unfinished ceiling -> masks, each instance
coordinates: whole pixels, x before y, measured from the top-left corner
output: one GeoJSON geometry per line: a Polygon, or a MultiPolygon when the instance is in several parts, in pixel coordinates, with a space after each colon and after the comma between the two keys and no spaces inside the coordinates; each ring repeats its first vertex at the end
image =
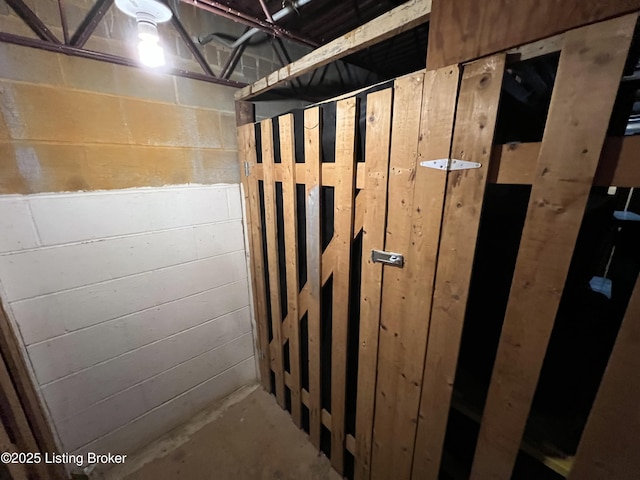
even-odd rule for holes
{"type": "Polygon", "coordinates": [[[191,1],[185,2],[206,5],[217,4],[228,7],[255,18],[268,21],[262,4],[271,15],[289,6],[293,7],[295,13],[287,16],[277,22],[278,25],[306,40],[311,44],[321,45],[338,37],[405,2],[407,0],[314,0],[303,2],[288,0],[225,0],[214,2],[200,0],[195,2],[191,1]],[[296,4],[303,4],[300,8],[296,4]]]}
{"type": "MultiPolygon", "coordinates": [[[[274,46],[283,65],[291,61],[281,41],[282,37],[314,48],[323,45],[343,35],[402,4],[408,0],[386,0],[382,1],[364,0],[253,0],[230,1],[190,0],[173,0],[176,4],[186,3],[212,13],[226,17],[266,32],[255,36],[267,40],[270,35],[278,46],[274,46]]],[[[341,62],[326,66],[291,85],[277,89],[263,99],[272,96],[292,96],[314,100],[325,98],[424,68],[426,63],[426,52],[428,36],[428,24],[422,24],[390,39],[347,57],[341,62]],[[365,75],[354,80],[349,69],[349,64],[365,70],[365,75]],[[327,71],[333,71],[339,82],[327,81],[327,71]]],[[[213,32],[210,36],[199,37],[200,43],[221,39],[213,32]]],[[[228,38],[236,45],[240,42],[228,38]]]]}
{"type": "MultiPolygon", "coordinates": [[[[291,41],[311,49],[327,43],[407,1],[391,0],[378,1],[368,0],[243,0],[239,1],[185,0],[164,0],[174,14],[168,28],[176,31],[197,63],[193,69],[175,65],[163,69],[166,73],[239,87],[244,85],[243,78],[233,74],[249,48],[249,54],[252,46],[268,44],[275,54],[276,62],[282,66],[301,56],[300,49],[295,49],[291,41]],[[244,34],[230,34],[224,31],[208,31],[206,27],[221,17],[244,26],[244,34]],[[215,68],[205,54],[205,45],[211,43],[225,48],[231,53],[226,61],[215,68]]],[[[424,68],[426,61],[428,24],[423,24],[390,39],[319,69],[270,93],[271,97],[292,97],[309,100],[319,100],[424,68]]],[[[28,31],[0,31],[1,41],[130,66],[139,66],[138,61],[125,53],[108,51],[96,47],[91,40],[111,17],[105,14],[116,8],[113,0],[95,0],[88,5],[80,18],[76,7],[61,1],[50,0],[47,7],[32,0],[3,0],[23,21],[28,31]]]]}
{"type": "MultiPolygon", "coordinates": [[[[174,13],[170,28],[175,30],[197,63],[189,67],[177,66],[165,69],[167,73],[238,87],[255,78],[239,76],[237,72],[254,46],[261,45],[274,53],[277,60],[266,69],[255,72],[259,78],[299,57],[305,52],[294,46],[292,42],[311,48],[324,45],[406,2],[397,0],[177,0],[164,0],[174,13]],[[208,44],[225,47],[230,53],[226,61],[214,67],[205,51],[208,44]],[[214,23],[232,25],[231,21],[236,22],[235,34],[206,27],[214,23]]],[[[255,101],[290,98],[315,102],[422,69],[426,64],[429,30],[429,22],[418,26],[338,61],[334,61],[256,97],[255,101]]],[[[139,66],[132,58],[97,49],[90,41],[108,21],[107,12],[116,8],[113,0],[93,0],[85,13],[77,19],[69,2],[49,0],[50,10],[60,10],[60,15],[56,15],[64,34],[52,32],[51,15],[46,17],[40,3],[33,0],[0,0],[12,8],[33,31],[27,36],[4,31],[0,32],[0,40],[124,65],[139,66]]],[[[506,73],[506,98],[504,108],[512,108],[538,120],[538,127],[543,125],[550,94],[549,79],[553,78],[557,59],[552,56],[521,67],[512,64],[506,73]]],[[[632,68],[625,73],[632,76],[631,95],[636,93],[637,75],[632,68]]],[[[633,131],[637,130],[639,108],[637,102],[633,112],[633,131]]],[[[529,134],[541,137],[541,128],[531,128],[529,134]]],[[[636,41],[631,52],[638,52],[636,41]]]]}

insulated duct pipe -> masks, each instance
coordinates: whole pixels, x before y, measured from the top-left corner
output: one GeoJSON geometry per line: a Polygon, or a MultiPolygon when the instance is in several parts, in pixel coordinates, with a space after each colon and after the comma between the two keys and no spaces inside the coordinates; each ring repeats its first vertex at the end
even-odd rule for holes
{"type": "MultiPolygon", "coordinates": [[[[295,11],[299,8],[309,3],[314,0],[297,0],[292,3],[284,8],[271,15],[274,23],[286,17],[295,11]]],[[[236,40],[230,47],[234,48],[244,43],[254,35],[261,31],[257,28],[252,28],[236,40]]]]}
{"type": "Polygon", "coordinates": [[[316,48],[318,44],[310,39],[308,39],[279,28],[265,20],[261,20],[241,12],[233,9],[227,5],[211,0],[177,0],[181,2],[192,5],[198,8],[232,20],[254,28],[261,29],[271,34],[278,34],[285,38],[316,48]],[[277,28],[278,32],[273,31],[277,28]]]}

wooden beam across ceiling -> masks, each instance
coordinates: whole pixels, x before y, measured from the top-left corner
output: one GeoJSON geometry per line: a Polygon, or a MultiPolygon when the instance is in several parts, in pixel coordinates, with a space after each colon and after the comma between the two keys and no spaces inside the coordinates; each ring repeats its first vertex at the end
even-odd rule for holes
{"type": "Polygon", "coordinates": [[[383,41],[428,21],[431,10],[431,0],[411,0],[322,46],[299,59],[244,88],[236,93],[235,100],[247,100],[281,85],[302,75],[383,41]]]}
{"type": "Polygon", "coordinates": [[[523,45],[561,33],[571,29],[628,13],[640,9],[640,0],[618,0],[614,1],[584,0],[521,0],[516,2],[463,0],[434,0],[432,18],[430,25],[427,60],[427,69],[430,70],[453,64],[467,62],[497,52],[523,45]]]}

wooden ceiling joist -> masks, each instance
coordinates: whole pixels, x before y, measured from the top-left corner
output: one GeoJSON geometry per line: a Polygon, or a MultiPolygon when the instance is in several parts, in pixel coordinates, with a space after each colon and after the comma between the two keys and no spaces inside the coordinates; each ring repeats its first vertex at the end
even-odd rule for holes
{"type": "Polygon", "coordinates": [[[411,0],[344,35],[320,47],[301,58],[287,65],[237,92],[235,96],[236,100],[247,100],[272,89],[318,68],[374,45],[428,21],[431,10],[432,0],[411,0]]]}

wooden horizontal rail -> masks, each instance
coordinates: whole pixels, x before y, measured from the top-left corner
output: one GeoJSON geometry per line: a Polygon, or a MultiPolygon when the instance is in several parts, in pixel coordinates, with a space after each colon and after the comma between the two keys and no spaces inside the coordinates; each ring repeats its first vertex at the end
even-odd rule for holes
{"type": "MultiPolygon", "coordinates": [[[[636,136],[618,137],[608,137],[603,148],[598,169],[594,181],[594,185],[599,186],[640,187],[640,135],[636,136]]],[[[516,143],[493,146],[492,167],[488,178],[489,183],[531,185],[535,175],[537,160],[541,145],[540,141],[531,143],[516,143]]],[[[335,163],[322,163],[322,185],[327,186],[335,186],[337,180],[335,170],[335,163]]],[[[364,189],[365,177],[365,163],[358,163],[357,168],[356,189],[364,189]]],[[[296,166],[296,178],[298,183],[305,183],[305,165],[299,162],[296,166]]],[[[275,181],[282,181],[283,164],[275,164],[275,181]]],[[[253,167],[257,179],[263,180],[262,164],[253,167]]]]}
{"type": "MultiPolygon", "coordinates": [[[[323,186],[335,186],[337,182],[335,163],[322,163],[322,182],[323,186]]],[[[357,163],[356,189],[364,189],[364,182],[365,172],[364,163],[357,163]]],[[[296,169],[296,180],[298,184],[306,184],[306,172],[304,163],[297,163],[295,167],[296,169]]],[[[263,180],[264,177],[262,164],[253,165],[254,172],[251,174],[255,174],[258,180],[263,180]]],[[[279,182],[282,181],[282,177],[283,169],[282,164],[275,164],[275,180],[279,182]]]]}
{"type": "MultiPolygon", "coordinates": [[[[593,185],[598,186],[640,187],[640,136],[628,136],[626,137],[611,137],[607,138],[603,147],[598,168],[596,172],[593,185]]],[[[531,185],[535,175],[541,143],[522,143],[516,144],[495,145],[493,149],[492,162],[493,166],[489,174],[489,182],[501,184],[516,184],[531,185]]]]}
{"type": "MultiPolygon", "coordinates": [[[[327,430],[331,433],[331,414],[325,409],[323,409],[321,415],[322,423],[327,430]]],[[[345,442],[346,449],[353,455],[355,455],[355,438],[352,434],[347,434],[345,442]]],[[[309,406],[309,393],[306,389],[302,388],[301,391],[301,400],[303,404],[307,407],[309,406]]],[[[291,377],[289,373],[285,371],[285,385],[290,388],[291,377]]]]}
{"type": "Polygon", "coordinates": [[[287,65],[237,92],[235,96],[236,100],[247,100],[309,72],[399,34],[428,21],[431,10],[431,0],[411,0],[320,47],[299,59],[287,65]]]}

